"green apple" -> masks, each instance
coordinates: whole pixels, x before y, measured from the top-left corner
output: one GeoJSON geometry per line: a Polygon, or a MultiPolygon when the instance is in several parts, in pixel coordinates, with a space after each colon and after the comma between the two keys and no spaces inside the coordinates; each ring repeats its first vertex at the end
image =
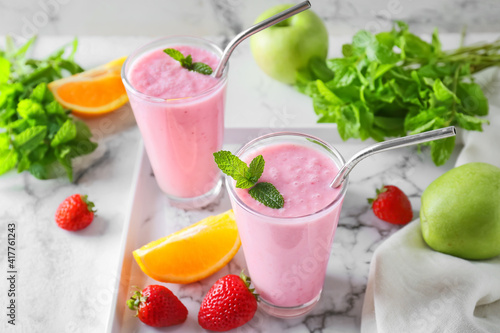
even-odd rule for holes
{"type": "MultiPolygon", "coordinates": [[[[326,28],[322,21],[315,13],[310,10],[306,10],[270,27],[259,32],[250,38],[250,45],[253,56],[259,66],[266,74],[279,81],[289,84],[294,84],[297,70],[306,67],[310,59],[314,57],[325,59],[328,52],[328,33],[326,28]]],[[[288,4],[271,7],[257,18],[256,23],[268,18],[278,13],[287,9],[294,5],[288,4]]]]}
{"type": "Polygon", "coordinates": [[[421,199],[420,219],[422,234],[425,241],[434,250],[467,259],[486,259],[494,257],[500,254],[500,168],[486,163],[468,163],[448,171],[432,182],[425,190],[421,199]]]}

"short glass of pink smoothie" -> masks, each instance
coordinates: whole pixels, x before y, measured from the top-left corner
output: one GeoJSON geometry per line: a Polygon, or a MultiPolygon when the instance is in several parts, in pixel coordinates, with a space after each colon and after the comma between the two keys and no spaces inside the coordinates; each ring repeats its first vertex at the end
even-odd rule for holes
{"type": "Polygon", "coordinates": [[[224,123],[224,107],[228,67],[220,78],[201,74],[181,67],[180,63],[162,51],[167,48],[175,48],[186,56],[191,55],[193,62],[202,62],[209,65],[215,71],[223,50],[211,42],[200,38],[184,36],[178,36],[159,39],[138,49],[128,57],[122,68],[122,78],[158,185],[174,205],[184,208],[194,208],[204,206],[217,197],[221,188],[221,174],[213,159],[213,153],[221,149],[223,143],[224,123]]]}
{"type": "Polygon", "coordinates": [[[347,180],[338,188],[331,188],[329,185],[345,161],[337,150],[318,138],[303,134],[288,132],[279,132],[260,137],[248,143],[238,151],[237,155],[248,164],[255,156],[262,155],[265,161],[265,168],[259,182],[271,182],[284,197],[284,208],[274,209],[265,206],[251,197],[246,189],[237,189],[232,179],[226,177],[226,183],[237,223],[247,265],[251,279],[261,300],[260,307],[270,314],[279,317],[296,317],[309,312],[319,300],[325,277],[335,231],[337,226],[346,189],[347,180]]]}

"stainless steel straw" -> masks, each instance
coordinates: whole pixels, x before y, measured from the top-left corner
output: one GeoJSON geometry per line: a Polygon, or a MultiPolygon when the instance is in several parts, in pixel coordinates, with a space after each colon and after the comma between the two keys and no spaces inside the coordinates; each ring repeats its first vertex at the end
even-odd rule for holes
{"type": "Polygon", "coordinates": [[[363,159],[374,154],[394,149],[426,142],[450,137],[456,135],[456,130],[454,126],[443,128],[422,133],[389,140],[375,144],[364,149],[355,154],[340,170],[330,185],[332,187],[339,187],[354,167],[363,159]]]}
{"type": "Polygon", "coordinates": [[[218,66],[214,73],[215,78],[219,78],[222,74],[230,56],[235,48],[237,46],[244,40],[254,34],[286,19],[305,10],[309,9],[311,5],[309,1],[305,1],[303,2],[260,22],[241,32],[227,45],[222,56],[218,66]]]}

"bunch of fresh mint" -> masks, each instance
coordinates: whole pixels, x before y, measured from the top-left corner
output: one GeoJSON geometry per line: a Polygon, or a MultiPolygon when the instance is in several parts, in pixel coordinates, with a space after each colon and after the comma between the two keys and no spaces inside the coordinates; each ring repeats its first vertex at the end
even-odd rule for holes
{"type": "Polygon", "coordinates": [[[264,170],[265,162],[263,156],[261,155],[256,156],[251,162],[249,166],[238,157],[234,155],[231,152],[222,150],[213,154],[219,169],[227,175],[233,178],[236,182],[235,187],[245,189],[249,189],[249,193],[254,199],[271,208],[278,209],[284,207],[284,199],[275,186],[267,182],[258,182],[264,170]]]}
{"type": "Polygon", "coordinates": [[[47,83],[63,77],[63,69],[73,75],[84,70],[72,60],[77,47],[77,39],[70,44],[71,50],[68,57],[63,57],[68,46],[61,48],[44,60],[27,59],[26,54],[36,38],[32,38],[20,48],[16,48],[11,38],[7,37],[5,50],[0,50],[0,175],[16,167],[19,173],[26,170],[41,180],[60,176],[60,170],[64,170],[71,182],[73,178],[72,164],[71,160],[78,156],[88,154],[95,150],[97,144],[89,140],[92,134],[85,123],[71,118],[68,113],[55,99],[47,87],[47,83]]]}
{"type": "MultiPolygon", "coordinates": [[[[371,137],[377,141],[382,141],[387,138],[419,133],[452,125],[469,130],[482,131],[482,125],[488,121],[478,117],[488,115],[488,102],[479,85],[475,83],[472,74],[489,67],[500,65],[500,40],[493,43],[459,48],[453,51],[443,51],[436,29],[429,44],[408,31],[408,24],[398,21],[392,30],[374,35],[364,30],[360,31],[354,36],[351,44],[342,45],[343,57],[326,60],[313,59],[307,68],[298,73],[296,86],[298,90],[312,97],[314,109],[322,123],[332,122],[338,124],[338,131],[342,139],[357,138],[364,140],[371,137]]],[[[449,159],[455,144],[455,137],[430,142],[432,159],[436,165],[442,165],[449,159]]]]}

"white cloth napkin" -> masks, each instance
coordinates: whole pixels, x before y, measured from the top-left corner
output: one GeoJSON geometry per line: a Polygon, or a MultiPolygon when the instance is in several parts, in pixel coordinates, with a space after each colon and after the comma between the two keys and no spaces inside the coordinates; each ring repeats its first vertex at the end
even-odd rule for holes
{"type": "MultiPolygon", "coordinates": [[[[362,311],[361,333],[420,332],[424,333],[439,332],[467,333],[478,332],[500,332],[500,255],[490,260],[469,261],[434,251],[426,245],[421,235],[419,219],[417,219],[397,232],[384,242],[375,252],[371,262],[367,288],[362,311]]],[[[483,125],[484,132],[468,132],[464,134],[464,146],[458,158],[456,166],[471,162],[486,162],[500,167],[500,109],[490,107],[490,125],[483,125]]]]}

